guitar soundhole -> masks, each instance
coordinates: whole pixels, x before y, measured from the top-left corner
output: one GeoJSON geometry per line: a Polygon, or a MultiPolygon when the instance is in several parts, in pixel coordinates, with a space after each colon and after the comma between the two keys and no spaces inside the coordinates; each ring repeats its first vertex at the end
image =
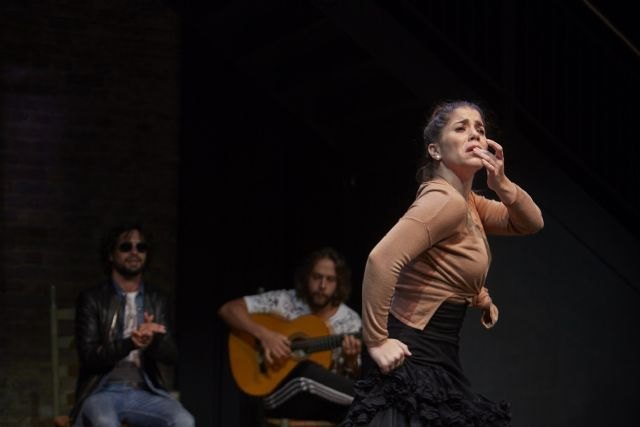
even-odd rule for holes
{"type": "Polygon", "coordinates": [[[264,350],[260,342],[261,341],[255,340],[256,344],[257,352],[257,360],[259,368],[261,374],[266,374],[267,370],[266,359],[264,355],[264,350]]]}

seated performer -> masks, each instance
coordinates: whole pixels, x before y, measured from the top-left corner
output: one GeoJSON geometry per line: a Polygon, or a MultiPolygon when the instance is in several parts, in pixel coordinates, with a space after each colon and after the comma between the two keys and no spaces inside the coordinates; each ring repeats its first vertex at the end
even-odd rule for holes
{"type": "Polygon", "coordinates": [[[273,313],[292,320],[304,315],[312,314],[324,320],[332,334],[348,334],[343,337],[341,347],[334,350],[330,369],[308,360],[301,361],[264,400],[266,416],[297,419],[342,421],[353,398],[352,380],[359,374],[361,342],[355,335],[360,333],[361,321],[359,314],[344,304],[350,294],[350,271],[344,259],[333,249],[325,248],[310,254],[297,272],[295,278],[295,289],[270,291],[260,294],[242,297],[225,303],[219,310],[219,315],[233,329],[249,333],[258,340],[263,350],[267,365],[273,366],[291,357],[291,343],[287,336],[268,328],[251,318],[253,313],[273,313]]]}
{"type": "Polygon", "coordinates": [[[103,243],[103,260],[108,279],[99,285],[83,291],[78,298],[75,321],[76,341],[80,364],[80,368],[76,391],[76,404],[71,413],[74,427],[89,425],[94,427],[119,426],[124,422],[130,427],[191,427],[195,425],[194,418],[183,406],[168,393],[159,367],[159,363],[174,364],[178,356],[169,319],[169,308],[167,299],[142,278],[151,248],[141,226],[125,224],[114,228],[107,235],[103,243]]]}

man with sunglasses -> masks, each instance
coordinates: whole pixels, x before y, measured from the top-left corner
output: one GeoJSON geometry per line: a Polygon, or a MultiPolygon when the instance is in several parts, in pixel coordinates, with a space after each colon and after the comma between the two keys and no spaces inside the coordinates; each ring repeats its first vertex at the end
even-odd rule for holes
{"type": "Polygon", "coordinates": [[[143,280],[143,273],[147,265],[150,248],[140,225],[122,225],[112,229],[105,237],[102,247],[102,258],[107,280],[103,283],[80,294],[76,308],[76,342],[80,363],[80,368],[76,390],[76,404],[71,413],[74,427],[88,425],[95,427],[106,426],[118,426],[123,422],[132,427],[161,426],[194,427],[195,423],[191,414],[168,393],[158,362],[171,365],[176,361],[177,353],[169,320],[169,310],[167,300],[156,290],[143,280]]]}

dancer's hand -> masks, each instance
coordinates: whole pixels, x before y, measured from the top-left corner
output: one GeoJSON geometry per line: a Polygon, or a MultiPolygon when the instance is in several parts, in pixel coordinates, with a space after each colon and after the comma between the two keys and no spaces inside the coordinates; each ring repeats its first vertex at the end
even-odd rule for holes
{"type": "Polygon", "coordinates": [[[404,361],[405,357],[411,356],[411,353],[406,345],[400,341],[395,339],[388,339],[380,345],[373,347],[369,347],[368,350],[371,357],[380,369],[382,373],[387,374],[401,365],[404,361]]]}
{"type": "Polygon", "coordinates": [[[514,184],[509,180],[505,174],[505,160],[503,148],[499,143],[487,138],[488,147],[494,152],[478,148],[474,149],[474,153],[481,159],[487,174],[487,186],[499,196],[502,202],[508,204],[512,203],[515,199],[517,191],[514,184]]]}

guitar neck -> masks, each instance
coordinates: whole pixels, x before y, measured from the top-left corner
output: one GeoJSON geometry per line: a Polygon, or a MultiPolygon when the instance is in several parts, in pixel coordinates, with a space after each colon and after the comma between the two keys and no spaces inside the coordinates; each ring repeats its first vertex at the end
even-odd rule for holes
{"type": "Polygon", "coordinates": [[[295,340],[291,343],[291,351],[301,351],[308,353],[330,350],[341,346],[345,335],[353,335],[358,336],[361,334],[340,334],[314,338],[295,340]]]}

